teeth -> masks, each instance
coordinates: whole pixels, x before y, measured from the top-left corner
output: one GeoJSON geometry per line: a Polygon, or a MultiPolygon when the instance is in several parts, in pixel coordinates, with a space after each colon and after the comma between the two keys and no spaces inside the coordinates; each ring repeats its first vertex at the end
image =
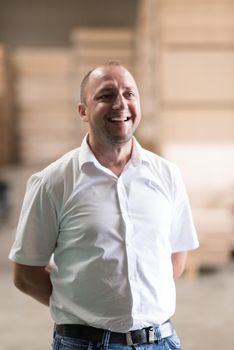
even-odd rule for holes
{"type": "Polygon", "coordinates": [[[124,121],[126,119],[120,118],[111,118],[111,121],[124,121]]]}
{"type": "Polygon", "coordinates": [[[111,121],[128,121],[130,117],[121,118],[115,117],[110,118],[111,121]]]}

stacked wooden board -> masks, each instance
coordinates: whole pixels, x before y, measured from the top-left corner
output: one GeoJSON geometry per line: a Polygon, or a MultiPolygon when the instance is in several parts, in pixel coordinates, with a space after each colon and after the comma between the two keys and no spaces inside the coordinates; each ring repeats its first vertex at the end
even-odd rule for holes
{"type": "Polygon", "coordinates": [[[73,135],[74,126],[76,122],[75,118],[76,108],[72,106],[69,85],[69,77],[70,57],[68,49],[58,48],[20,48],[14,51],[13,60],[17,76],[16,87],[16,92],[18,97],[19,129],[20,138],[19,143],[21,161],[25,164],[30,164],[47,163],[55,159],[75,146],[75,141],[73,135]]]}
{"type": "Polygon", "coordinates": [[[220,267],[225,265],[229,259],[232,246],[233,227],[231,209],[222,203],[222,198],[233,188],[234,168],[234,77],[233,27],[234,1],[198,0],[183,1],[177,0],[164,0],[161,7],[161,134],[162,148],[164,156],[176,163],[180,168],[190,192],[190,197],[193,204],[195,221],[201,245],[199,249],[189,254],[188,269],[196,271],[203,267],[220,267]],[[200,196],[200,201],[196,202],[194,197],[200,196]]]}
{"type": "Polygon", "coordinates": [[[71,34],[71,42],[74,49],[73,52],[74,64],[76,68],[82,76],[89,70],[99,65],[109,61],[118,61],[124,65],[130,70],[132,70],[133,66],[134,32],[128,28],[77,28],[71,34]]]}
{"type": "Polygon", "coordinates": [[[9,59],[8,58],[8,54],[4,46],[0,46],[0,165],[9,163],[12,159],[12,149],[14,141],[13,137],[12,112],[12,92],[11,90],[12,84],[9,59]]]}
{"type": "Polygon", "coordinates": [[[192,251],[189,254],[186,269],[187,274],[195,277],[202,268],[218,268],[227,264],[230,259],[231,248],[233,243],[233,234],[232,230],[233,226],[233,217],[231,212],[224,208],[205,208],[201,209],[193,209],[193,215],[199,238],[200,246],[198,250],[192,251]]]}

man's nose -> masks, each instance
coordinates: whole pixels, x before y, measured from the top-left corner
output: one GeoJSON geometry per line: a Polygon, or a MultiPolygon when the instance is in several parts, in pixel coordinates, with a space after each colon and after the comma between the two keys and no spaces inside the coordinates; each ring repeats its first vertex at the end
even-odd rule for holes
{"type": "Polygon", "coordinates": [[[124,96],[123,96],[120,94],[118,94],[115,99],[113,104],[112,109],[118,110],[120,109],[124,109],[126,106],[126,102],[124,96]]]}

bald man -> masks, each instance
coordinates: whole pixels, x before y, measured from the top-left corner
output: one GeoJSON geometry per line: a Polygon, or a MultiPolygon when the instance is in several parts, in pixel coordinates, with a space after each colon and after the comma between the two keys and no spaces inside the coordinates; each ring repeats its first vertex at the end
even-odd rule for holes
{"type": "Polygon", "coordinates": [[[179,170],[175,165],[142,147],[133,136],[141,120],[141,112],[139,92],[135,80],[127,69],[117,62],[109,62],[90,71],[83,79],[78,110],[82,121],[88,124],[88,132],[80,147],[69,152],[29,179],[14,243],[9,256],[14,265],[14,282],[17,288],[44,304],[49,305],[55,328],[52,350],[93,349],[127,350],[133,348],[157,350],[180,349],[180,341],[170,320],[175,311],[175,288],[174,279],[181,275],[185,266],[187,251],[199,247],[187,195],[179,170]],[[50,264],[52,255],[54,263],[50,264]]]}

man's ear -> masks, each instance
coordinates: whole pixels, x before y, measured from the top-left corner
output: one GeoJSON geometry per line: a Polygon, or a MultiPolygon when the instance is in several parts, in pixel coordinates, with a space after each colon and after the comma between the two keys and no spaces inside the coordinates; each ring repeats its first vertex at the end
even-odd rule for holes
{"type": "Polygon", "coordinates": [[[86,114],[86,107],[85,103],[79,103],[78,106],[78,110],[81,120],[85,122],[88,122],[88,118],[86,114]]]}

